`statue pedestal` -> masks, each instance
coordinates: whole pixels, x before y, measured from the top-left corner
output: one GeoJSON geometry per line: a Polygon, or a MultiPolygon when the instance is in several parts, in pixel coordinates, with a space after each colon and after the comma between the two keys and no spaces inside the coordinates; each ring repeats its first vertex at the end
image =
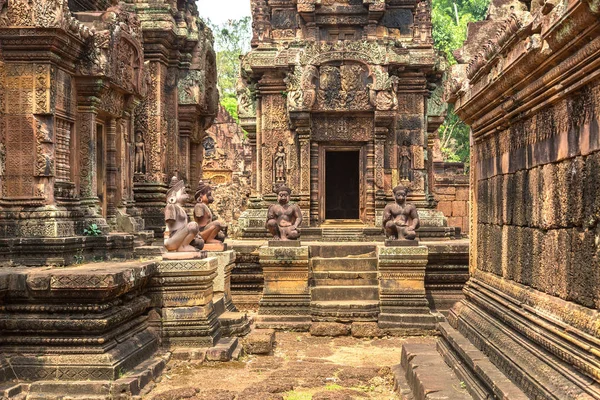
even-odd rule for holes
{"type": "Polygon", "coordinates": [[[259,315],[256,322],[256,327],[300,331],[308,331],[311,325],[310,308],[310,295],[308,283],[309,267],[309,252],[308,246],[290,247],[278,247],[261,246],[259,250],[259,261],[263,270],[264,280],[263,296],[259,303],[259,315]]]}
{"type": "Polygon", "coordinates": [[[416,331],[435,330],[436,318],[431,313],[426,296],[424,283],[428,254],[427,246],[378,246],[378,274],[380,298],[380,312],[378,322],[379,328],[397,328],[416,331]]]}
{"type": "Polygon", "coordinates": [[[180,347],[211,347],[217,342],[220,336],[219,324],[213,303],[213,282],[217,275],[219,260],[215,257],[200,259],[174,260],[163,260],[157,263],[156,274],[152,278],[148,294],[152,301],[153,310],[150,314],[151,325],[157,332],[162,346],[167,348],[180,347]]]}

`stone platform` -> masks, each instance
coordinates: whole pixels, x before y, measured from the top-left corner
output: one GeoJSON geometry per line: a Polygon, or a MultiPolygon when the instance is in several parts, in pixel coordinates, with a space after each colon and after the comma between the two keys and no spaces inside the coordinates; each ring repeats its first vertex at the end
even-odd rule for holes
{"type": "MultiPolygon", "coordinates": [[[[345,242],[333,243],[301,241],[302,245],[309,248],[309,272],[308,287],[310,295],[310,311],[311,321],[347,323],[358,322],[377,322],[380,311],[380,298],[381,294],[378,267],[377,248],[383,244],[383,240],[379,242],[345,242]]],[[[463,298],[462,288],[468,277],[468,240],[449,240],[432,242],[422,241],[421,244],[426,247],[425,265],[419,276],[424,276],[424,295],[421,299],[434,314],[446,313],[452,305],[463,298]]],[[[264,271],[260,263],[259,248],[267,245],[267,241],[254,241],[240,240],[232,242],[232,246],[237,252],[236,264],[232,272],[232,295],[235,303],[249,309],[259,306],[258,302],[263,296],[264,271]]],[[[431,317],[427,325],[431,328],[431,317]]]]}

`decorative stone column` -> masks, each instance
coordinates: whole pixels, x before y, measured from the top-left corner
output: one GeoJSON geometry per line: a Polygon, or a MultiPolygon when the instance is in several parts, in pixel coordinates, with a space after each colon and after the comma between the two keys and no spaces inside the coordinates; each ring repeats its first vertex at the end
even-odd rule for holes
{"type": "Polygon", "coordinates": [[[397,328],[416,333],[435,329],[436,319],[431,313],[426,296],[424,283],[428,254],[427,246],[378,246],[378,275],[380,295],[380,311],[378,323],[380,328],[397,328]]]}
{"type": "Polygon", "coordinates": [[[163,260],[157,263],[156,275],[152,278],[148,294],[152,301],[153,310],[150,315],[151,326],[157,331],[162,346],[167,348],[180,347],[211,347],[216,344],[220,337],[219,325],[213,304],[213,282],[217,275],[218,261],[216,257],[200,259],[178,260],[163,260]]]}
{"type": "Polygon", "coordinates": [[[259,315],[256,322],[256,328],[265,328],[282,329],[296,331],[308,331],[311,325],[310,308],[310,295],[308,283],[309,264],[308,253],[308,246],[300,246],[300,242],[287,241],[275,246],[263,246],[259,248],[259,261],[263,270],[264,280],[263,296],[259,303],[259,315]],[[283,247],[283,245],[295,246],[297,247],[283,247]]]}

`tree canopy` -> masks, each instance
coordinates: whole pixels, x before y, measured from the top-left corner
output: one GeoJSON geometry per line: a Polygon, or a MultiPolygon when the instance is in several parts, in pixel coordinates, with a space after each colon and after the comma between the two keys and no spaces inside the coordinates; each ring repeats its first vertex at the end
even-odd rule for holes
{"type": "MultiPolygon", "coordinates": [[[[466,39],[468,23],[481,20],[486,16],[489,0],[433,0],[432,12],[433,36],[435,47],[445,54],[450,64],[457,63],[452,52],[461,47],[466,39]]],[[[441,148],[444,158],[449,161],[464,162],[468,169],[470,150],[470,128],[460,120],[450,107],[445,121],[439,129],[441,148]]]]}
{"type": "Polygon", "coordinates": [[[251,18],[248,16],[237,20],[229,20],[219,25],[215,25],[209,21],[207,23],[212,29],[215,40],[215,46],[217,62],[218,78],[218,85],[221,97],[221,104],[233,117],[237,121],[238,117],[237,112],[237,102],[235,89],[240,67],[240,56],[250,50],[251,28],[251,18]]]}

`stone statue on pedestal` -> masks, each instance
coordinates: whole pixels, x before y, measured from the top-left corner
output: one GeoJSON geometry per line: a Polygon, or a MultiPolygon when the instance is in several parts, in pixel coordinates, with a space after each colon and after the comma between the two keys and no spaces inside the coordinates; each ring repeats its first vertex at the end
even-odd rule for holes
{"type": "Polygon", "coordinates": [[[266,227],[273,236],[273,240],[297,240],[300,236],[300,232],[298,228],[302,221],[302,215],[299,206],[295,204],[289,204],[291,189],[283,185],[277,189],[278,203],[270,206],[267,213],[267,218],[266,227]]]}
{"type": "Polygon", "coordinates": [[[398,185],[393,190],[395,201],[394,203],[390,203],[384,208],[383,217],[383,225],[386,236],[389,240],[413,240],[417,237],[415,230],[419,228],[420,222],[416,207],[412,204],[406,204],[406,197],[408,193],[408,189],[402,185],[398,185]]]}
{"type": "Polygon", "coordinates": [[[200,228],[197,223],[188,221],[188,216],[183,206],[185,205],[188,199],[185,186],[184,181],[173,177],[170,184],[170,187],[167,193],[167,205],[165,208],[165,219],[166,227],[164,235],[164,244],[168,252],[195,252],[202,248],[203,242],[199,242],[195,240],[200,228]]]}
{"type": "Polygon", "coordinates": [[[198,239],[203,241],[205,245],[204,249],[211,250],[221,251],[225,249],[223,243],[226,237],[226,227],[219,220],[213,220],[213,215],[208,205],[214,202],[212,194],[212,188],[200,180],[195,195],[195,199],[197,203],[194,208],[194,219],[199,227],[198,239]]]}

